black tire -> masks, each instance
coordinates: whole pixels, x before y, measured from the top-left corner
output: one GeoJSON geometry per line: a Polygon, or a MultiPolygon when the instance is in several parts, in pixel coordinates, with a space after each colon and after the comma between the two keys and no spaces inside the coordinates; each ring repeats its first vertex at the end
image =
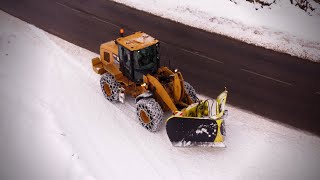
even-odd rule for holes
{"type": "Polygon", "coordinates": [[[197,97],[195,89],[191,86],[188,82],[184,81],[184,87],[186,92],[190,97],[193,102],[194,103],[199,102],[199,98],[197,97]]]}
{"type": "Polygon", "coordinates": [[[139,100],[137,103],[136,109],[137,111],[137,115],[142,126],[148,130],[152,132],[158,131],[161,126],[163,122],[163,112],[159,103],[154,100],[156,99],[150,98],[146,98],[139,100]]]}
{"type": "Polygon", "coordinates": [[[106,99],[110,101],[111,102],[116,103],[114,102],[119,102],[119,99],[120,85],[116,80],[114,76],[108,73],[104,73],[101,77],[100,82],[101,89],[106,99]]]}

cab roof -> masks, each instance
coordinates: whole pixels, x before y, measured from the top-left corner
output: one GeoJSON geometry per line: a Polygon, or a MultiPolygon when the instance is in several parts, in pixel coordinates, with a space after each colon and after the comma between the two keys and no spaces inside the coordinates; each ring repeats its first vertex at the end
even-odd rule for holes
{"type": "Polygon", "coordinates": [[[117,43],[118,43],[126,48],[131,51],[136,51],[155,44],[159,42],[159,41],[147,34],[143,32],[140,31],[125,37],[121,37],[116,39],[117,43]]]}

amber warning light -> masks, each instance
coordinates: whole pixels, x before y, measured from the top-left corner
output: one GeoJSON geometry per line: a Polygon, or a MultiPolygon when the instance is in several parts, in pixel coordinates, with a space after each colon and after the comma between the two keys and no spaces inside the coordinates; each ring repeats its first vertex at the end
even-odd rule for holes
{"type": "Polygon", "coordinates": [[[124,29],[122,27],[120,30],[120,36],[123,37],[124,35],[124,29]]]}

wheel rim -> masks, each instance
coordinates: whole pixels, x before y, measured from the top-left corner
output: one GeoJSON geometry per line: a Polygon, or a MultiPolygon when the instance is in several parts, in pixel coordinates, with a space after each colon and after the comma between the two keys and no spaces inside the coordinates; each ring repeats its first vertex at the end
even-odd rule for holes
{"type": "Polygon", "coordinates": [[[106,82],[104,85],[104,90],[108,97],[109,96],[111,95],[111,90],[108,84],[106,82]]]}
{"type": "Polygon", "coordinates": [[[151,121],[150,120],[145,111],[141,110],[140,112],[140,116],[142,120],[145,124],[147,124],[151,121]]]}

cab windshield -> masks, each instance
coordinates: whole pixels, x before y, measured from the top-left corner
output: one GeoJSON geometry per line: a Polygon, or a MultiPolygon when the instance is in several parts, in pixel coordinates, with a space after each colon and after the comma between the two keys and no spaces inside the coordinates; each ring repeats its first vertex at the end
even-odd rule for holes
{"type": "Polygon", "coordinates": [[[157,48],[158,44],[154,44],[156,45],[153,45],[137,51],[134,51],[133,55],[135,64],[134,63],[135,69],[136,70],[141,72],[145,72],[148,71],[148,73],[154,71],[157,67],[157,48]]]}

